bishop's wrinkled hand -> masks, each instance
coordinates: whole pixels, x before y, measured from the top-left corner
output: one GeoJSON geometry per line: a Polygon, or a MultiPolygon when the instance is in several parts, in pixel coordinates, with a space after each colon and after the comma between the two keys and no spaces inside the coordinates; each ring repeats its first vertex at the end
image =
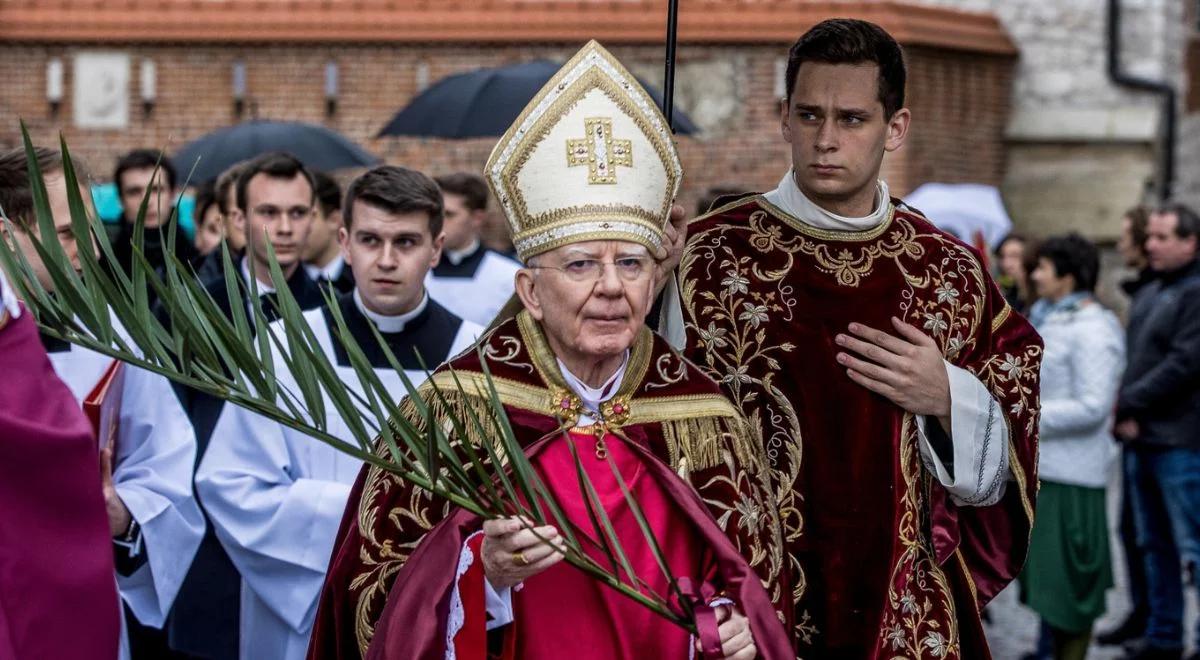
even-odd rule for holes
{"type": "Polygon", "coordinates": [[[936,417],[945,429],[950,430],[951,399],[949,379],[944,364],[942,353],[934,340],[913,326],[893,317],[892,322],[898,336],[857,323],[849,324],[849,334],[838,334],[834,341],[845,350],[835,357],[853,381],[885,397],[909,413],[936,417]]]}
{"type": "Polygon", "coordinates": [[[485,521],[483,525],[484,539],[481,550],[485,574],[492,587],[498,590],[512,587],[558,563],[564,556],[557,543],[560,539],[559,534],[554,526],[529,527],[530,522],[515,517],[485,521]]]}

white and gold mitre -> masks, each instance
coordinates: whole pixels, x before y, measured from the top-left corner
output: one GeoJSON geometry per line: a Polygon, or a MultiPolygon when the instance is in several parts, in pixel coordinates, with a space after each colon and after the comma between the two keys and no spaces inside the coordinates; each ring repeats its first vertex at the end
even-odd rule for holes
{"type": "Polygon", "coordinates": [[[662,245],[664,227],[683,172],[668,126],[658,107],[636,79],[603,46],[592,40],[561,68],[526,107],[494,148],[486,164],[486,177],[511,226],[515,249],[522,260],[566,244],[594,240],[624,240],[642,244],[654,252],[662,245]]]}

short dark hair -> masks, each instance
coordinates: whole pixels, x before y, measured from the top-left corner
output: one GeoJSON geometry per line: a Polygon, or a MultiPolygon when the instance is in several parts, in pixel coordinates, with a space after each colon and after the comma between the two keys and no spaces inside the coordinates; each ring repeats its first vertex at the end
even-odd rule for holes
{"type": "Polygon", "coordinates": [[[460,172],[441,176],[434,178],[437,184],[443,193],[455,194],[463,198],[465,204],[468,209],[486,211],[488,203],[488,188],[483,178],[475,174],[464,172],[460,172]]]}
{"type": "MultiPolygon", "coordinates": [[[[0,154],[0,209],[18,229],[28,231],[35,222],[33,193],[27,167],[27,157],[24,147],[18,147],[0,154]]],[[[43,176],[64,170],[64,163],[61,152],[43,147],[33,147],[35,159],[43,176]]],[[[88,179],[87,172],[77,159],[72,159],[73,168],[78,181],[83,185],[88,179]]]]}
{"type": "Polygon", "coordinates": [[[137,169],[150,169],[159,168],[161,175],[165,180],[168,187],[174,189],[177,182],[177,173],[171,161],[161,150],[149,149],[137,149],[122,155],[118,160],[113,175],[113,182],[117,187],[119,195],[123,192],[121,178],[127,171],[137,169]]]}
{"type": "Polygon", "coordinates": [[[1144,251],[1144,247],[1147,239],[1147,228],[1149,216],[1149,210],[1146,206],[1133,206],[1125,212],[1122,217],[1130,220],[1130,236],[1135,246],[1144,251]]]}
{"type": "Polygon", "coordinates": [[[1005,246],[1011,242],[1017,242],[1027,246],[1029,243],[1028,239],[1020,233],[1013,232],[1006,235],[996,246],[993,252],[996,257],[999,258],[1005,246]]]}
{"type": "Polygon", "coordinates": [[[233,210],[228,207],[229,192],[235,189],[237,182],[246,166],[246,161],[241,161],[229,167],[220,174],[215,181],[215,189],[218,205],[223,215],[227,215],[233,210]]]}
{"type": "Polygon", "coordinates": [[[214,181],[210,181],[199,186],[196,191],[193,218],[195,227],[198,230],[208,209],[214,206],[220,207],[216,192],[216,185],[214,181]]]}
{"type": "Polygon", "coordinates": [[[324,172],[314,170],[313,175],[316,185],[316,196],[323,215],[327,216],[335,212],[340,211],[342,203],[342,192],[340,184],[331,176],[324,172]]]}
{"type": "Polygon", "coordinates": [[[397,166],[384,165],[371,169],[358,177],[348,186],[343,207],[343,219],[346,229],[352,228],[354,202],[359,201],[390,213],[424,212],[428,214],[431,235],[436,238],[441,232],[444,218],[444,207],[442,193],[435,181],[421,172],[397,166]]]}
{"type": "Polygon", "coordinates": [[[1154,210],[1156,214],[1174,214],[1177,218],[1175,233],[1177,237],[1185,239],[1191,237],[1197,237],[1200,241],[1200,218],[1195,211],[1185,204],[1172,202],[1160,206],[1154,210]]]}
{"type": "Polygon", "coordinates": [[[790,48],[786,70],[786,100],[790,103],[795,87],[800,65],[807,61],[829,64],[857,64],[874,63],[879,67],[878,97],[889,119],[905,105],[906,68],[902,49],[893,37],[876,24],[861,20],[840,18],[825,20],[810,29],[790,48]]]}
{"type": "Polygon", "coordinates": [[[1045,259],[1052,263],[1058,277],[1074,276],[1075,291],[1093,292],[1097,285],[1099,274],[1099,252],[1095,244],[1077,233],[1073,232],[1064,236],[1055,236],[1042,241],[1036,248],[1036,259],[1045,259]]]}
{"type": "Polygon", "coordinates": [[[289,181],[301,174],[307,182],[312,192],[310,203],[316,201],[316,185],[312,172],[308,169],[296,158],[289,154],[281,152],[274,152],[261,155],[246,162],[244,167],[237,180],[237,205],[243,213],[248,213],[247,187],[250,181],[259,174],[264,174],[269,177],[289,181]]]}

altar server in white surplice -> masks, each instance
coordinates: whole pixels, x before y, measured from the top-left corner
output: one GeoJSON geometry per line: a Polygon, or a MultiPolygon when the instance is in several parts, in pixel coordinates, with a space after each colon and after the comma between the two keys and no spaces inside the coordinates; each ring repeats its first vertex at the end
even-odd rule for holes
{"type": "MultiPolygon", "coordinates": [[[[204,520],[191,488],[196,445],[194,430],[166,378],[125,364],[102,400],[105,408],[114,412],[115,425],[105,413],[101,418],[105,437],[96,476],[101,479],[114,553],[118,591],[129,611],[144,626],[161,629],[205,530],[204,520]]],[[[0,233],[24,254],[44,288],[53,291],[53,283],[30,238],[46,240],[37,227],[23,149],[0,154],[0,195],[12,224],[0,233]]],[[[114,359],[41,333],[41,338],[55,371],[81,406],[106,376],[114,359]]],[[[55,233],[69,259],[76,261],[79,247],[70,230],[71,223],[63,161],[59,152],[37,147],[34,154],[43,174],[55,233]]],[[[129,345],[134,344],[114,316],[113,327],[129,345]]],[[[129,657],[128,635],[122,634],[121,657],[129,657]]],[[[85,186],[79,186],[82,199],[89,199],[85,186]]],[[[86,182],[86,175],[77,168],[76,178],[86,182]]],[[[62,549],[45,548],[46,553],[62,549]]]]}
{"type": "Polygon", "coordinates": [[[469,172],[440,176],[436,180],[443,193],[445,208],[445,242],[441,258],[425,279],[427,288],[433,299],[464,319],[487,327],[514,293],[515,275],[521,265],[513,259],[485,247],[481,241],[481,231],[487,215],[488,188],[482,178],[469,172]]]}
{"type": "MultiPolygon", "coordinates": [[[[196,477],[197,487],[218,537],[242,575],[240,655],[242,659],[267,660],[304,658],[327,565],[352,483],[360,472],[361,460],[237,406],[224,407],[196,477]]],[[[429,370],[470,346],[483,328],[453,315],[425,292],[424,279],[442,250],[443,203],[437,184],[421,173],[385,165],[365,173],[349,186],[344,207],[344,227],[338,232],[346,264],[353,272],[356,288],[338,299],[338,308],[352,334],[397,402],[408,392],[376,341],[371,325],[377,328],[415,386],[425,378],[422,360],[429,370]]],[[[347,387],[361,392],[360,382],[336,333],[336,322],[329,308],[306,311],[303,316],[347,387]]],[[[347,426],[326,397],[329,432],[344,440],[354,442],[347,426]]],[[[277,353],[274,368],[283,385],[299,393],[285,361],[277,353]]],[[[277,321],[271,328],[282,340],[284,336],[277,321]]]]}

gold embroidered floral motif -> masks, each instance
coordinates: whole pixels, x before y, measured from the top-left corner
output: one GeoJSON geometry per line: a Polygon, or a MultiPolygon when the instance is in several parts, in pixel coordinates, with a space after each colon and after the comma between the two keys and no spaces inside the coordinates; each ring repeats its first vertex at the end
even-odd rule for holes
{"type": "MultiPolygon", "coordinates": [[[[790,342],[767,344],[765,326],[775,318],[791,320],[797,303],[783,280],[787,267],[764,274],[750,255],[735,253],[719,235],[710,240],[690,241],[680,264],[680,279],[690,335],[693,330],[698,337],[690,339],[705,357],[698,363],[715,378],[738,407],[749,415],[749,422],[763,446],[769,467],[766,472],[773,484],[784,542],[795,542],[802,534],[804,521],[795,487],[802,465],[803,445],[799,422],[789,401],[773,383],[784,356],[797,348],[790,342]],[[700,290],[697,281],[722,283],[718,291],[700,290]],[[751,292],[751,278],[767,285],[751,292]],[[763,424],[764,415],[770,423],[763,424]]],[[[784,558],[792,575],[792,603],[799,604],[806,593],[807,583],[804,568],[793,555],[784,558]]],[[[807,612],[800,612],[796,624],[796,635],[809,642],[816,631],[807,612]]],[[[752,222],[748,230],[766,246],[780,239],[780,234],[765,230],[762,222],[752,222]]]]}
{"type": "MultiPolygon", "coordinates": [[[[758,198],[739,200],[710,215],[755,202],[761,210],[749,209],[747,220],[716,224],[690,237],[679,270],[689,352],[763,433],[786,541],[791,548],[805,534],[801,494],[796,491],[803,458],[803,440],[795,409],[777,385],[795,348],[786,335],[772,337],[767,329],[794,323],[799,311],[793,273],[806,268],[830,275],[837,287],[858,288],[879,270],[903,276],[895,314],[933,336],[945,357],[974,373],[999,400],[1007,402],[1010,429],[1036,429],[1036,415],[1022,414],[1023,408],[1036,405],[1036,346],[1026,355],[975,357],[1009,315],[1002,309],[995,319],[983,320],[990,286],[980,263],[966,247],[938,233],[920,230],[906,215],[893,214],[876,229],[856,233],[815,231],[758,198]]],[[[908,416],[897,459],[903,476],[899,494],[903,517],[896,531],[900,552],[892,558],[892,581],[888,586],[887,625],[880,629],[879,645],[889,658],[955,658],[960,652],[959,631],[946,575],[934,560],[928,529],[928,493],[932,479],[919,460],[913,424],[908,416]]],[[[809,644],[816,632],[807,611],[796,611],[797,639],[809,644]]],[[[793,556],[794,600],[799,605],[807,592],[803,568],[793,556]]],[[[1009,451],[1024,500],[1025,477],[1013,451],[1009,451]]]]}
{"type": "Polygon", "coordinates": [[[902,477],[901,515],[897,535],[902,552],[895,561],[888,587],[888,606],[882,621],[879,644],[882,650],[891,657],[901,657],[915,660],[957,658],[961,652],[955,603],[945,574],[935,560],[931,540],[919,531],[929,528],[928,506],[923,504],[930,485],[930,475],[920,466],[916,425],[911,414],[905,414],[901,430],[900,464],[902,477]]]}
{"type": "Polygon", "coordinates": [[[818,270],[834,275],[840,286],[857,287],[863,277],[870,273],[877,259],[920,258],[924,251],[917,238],[916,232],[910,224],[893,222],[894,208],[890,209],[887,219],[874,231],[851,233],[821,232],[805,225],[762,200],[760,204],[775,211],[777,217],[798,230],[786,239],[779,225],[766,226],[768,215],[767,211],[759,211],[752,214],[749,221],[755,233],[751,239],[751,246],[764,253],[777,252],[787,255],[787,264],[774,271],[760,274],[760,279],[775,280],[783,278],[790,269],[793,254],[800,253],[813,257],[818,270]],[[886,239],[875,240],[885,233],[886,239]]]}

